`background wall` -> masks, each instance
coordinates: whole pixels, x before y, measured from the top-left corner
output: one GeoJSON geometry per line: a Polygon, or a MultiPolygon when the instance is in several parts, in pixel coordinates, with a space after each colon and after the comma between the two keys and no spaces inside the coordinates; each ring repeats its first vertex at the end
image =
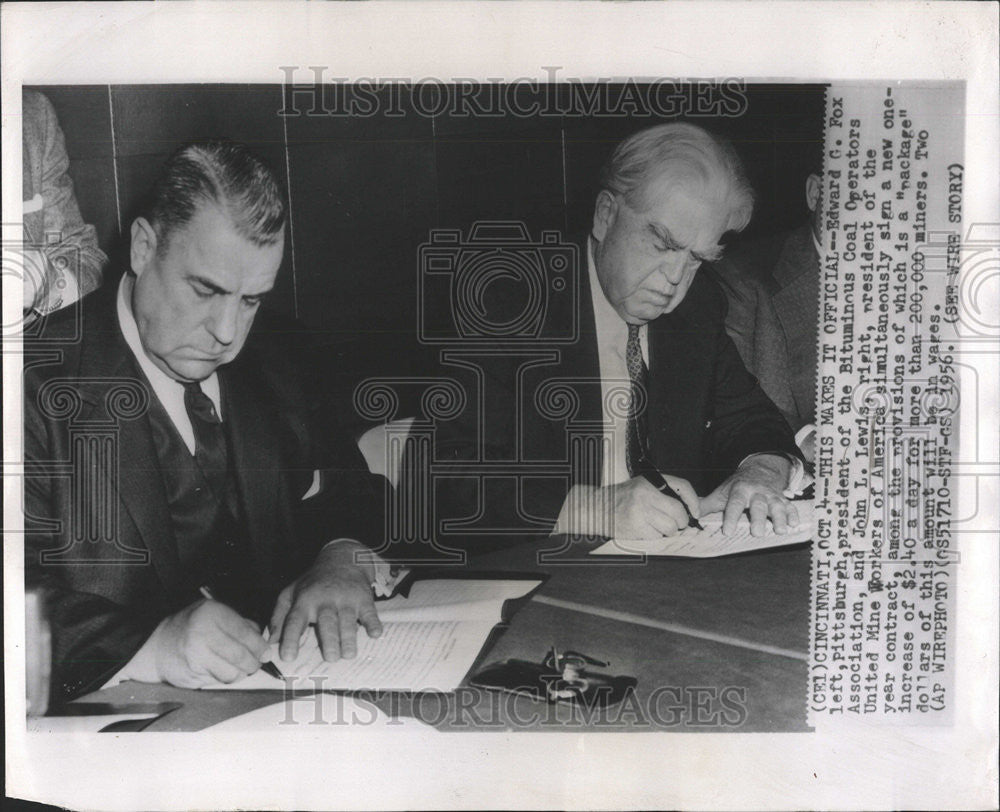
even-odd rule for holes
{"type": "MultiPolygon", "coordinates": [[[[410,106],[408,88],[395,88],[395,106],[384,95],[374,115],[279,115],[279,110],[307,112],[318,98],[325,109],[343,109],[344,96],[320,96],[278,85],[204,85],[86,86],[36,87],[51,99],[65,134],[77,196],[85,220],[96,226],[103,249],[114,259],[109,281],[116,281],[127,246],[128,230],[137,205],[166,156],[180,143],[197,138],[226,137],[247,142],[272,164],[286,186],[291,214],[290,247],[268,306],[298,317],[320,337],[323,348],[318,360],[333,389],[348,394],[359,379],[376,375],[418,374],[432,368],[432,358],[416,343],[417,249],[435,228],[467,229],[477,219],[523,220],[534,238],[541,229],[557,229],[572,240],[586,232],[596,191],[596,173],[617,141],[637,130],[668,118],[646,115],[479,116],[421,115],[410,106]]],[[[804,180],[822,145],[823,87],[782,85],[748,87],[746,111],[737,118],[701,117],[691,120],[730,138],[743,158],[759,199],[753,222],[739,240],[749,239],[798,225],[805,217],[804,180]]],[[[324,94],[344,93],[346,88],[325,87],[324,94]]]]}

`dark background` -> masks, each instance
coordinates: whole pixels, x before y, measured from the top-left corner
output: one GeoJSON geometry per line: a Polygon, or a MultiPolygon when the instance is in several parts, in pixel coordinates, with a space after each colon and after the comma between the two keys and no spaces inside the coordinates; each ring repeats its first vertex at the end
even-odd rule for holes
{"type": "MultiPolygon", "coordinates": [[[[137,205],[166,156],[178,145],[191,139],[225,137],[248,143],[271,163],[286,186],[291,215],[289,247],[269,307],[296,316],[318,335],[322,349],[317,360],[332,390],[347,399],[356,383],[366,377],[429,374],[435,353],[416,342],[418,269],[417,250],[435,228],[467,229],[478,219],[522,220],[535,238],[542,229],[556,229],[572,241],[586,233],[595,196],[597,172],[617,142],[639,129],[671,118],[654,115],[516,115],[484,116],[420,115],[406,103],[408,88],[396,88],[404,115],[386,115],[383,104],[375,115],[278,115],[284,109],[310,110],[308,96],[290,96],[282,85],[181,85],[36,87],[53,102],[65,135],[77,197],[84,219],[96,226],[102,248],[113,258],[106,282],[115,283],[127,256],[128,230],[137,205]]],[[[747,240],[796,226],[805,218],[804,180],[822,145],[823,86],[775,85],[747,87],[747,108],[739,117],[700,116],[687,119],[731,139],[744,161],[758,197],[754,220],[738,240],[747,240]]]]}

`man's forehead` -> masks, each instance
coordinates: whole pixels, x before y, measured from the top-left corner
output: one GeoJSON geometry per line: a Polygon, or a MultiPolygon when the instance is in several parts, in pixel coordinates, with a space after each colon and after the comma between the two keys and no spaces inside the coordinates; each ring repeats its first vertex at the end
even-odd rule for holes
{"type": "Polygon", "coordinates": [[[241,235],[232,219],[216,206],[203,204],[196,212],[191,221],[172,235],[168,251],[177,248],[184,266],[183,271],[189,275],[195,275],[227,290],[241,290],[270,287],[283,259],[284,233],[278,233],[275,243],[258,246],[241,235]]]}
{"type": "Polygon", "coordinates": [[[669,165],[645,179],[629,196],[630,206],[637,211],[646,211],[669,204],[677,197],[692,198],[704,201],[724,215],[727,184],[722,178],[704,174],[682,166],[669,165]]]}
{"type": "Polygon", "coordinates": [[[656,187],[650,188],[641,208],[632,203],[628,204],[636,214],[654,228],[672,233],[677,230],[704,232],[718,232],[713,239],[717,239],[725,231],[729,216],[729,206],[710,190],[683,184],[672,184],[668,182],[656,187]]]}

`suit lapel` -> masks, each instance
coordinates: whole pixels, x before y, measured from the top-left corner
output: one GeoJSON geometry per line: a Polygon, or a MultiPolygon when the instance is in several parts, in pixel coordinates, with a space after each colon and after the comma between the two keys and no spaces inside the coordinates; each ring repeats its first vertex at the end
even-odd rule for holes
{"type": "Polygon", "coordinates": [[[261,396],[266,391],[262,381],[255,380],[251,366],[243,357],[219,370],[223,401],[223,422],[227,431],[230,453],[230,463],[237,483],[240,505],[243,510],[253,555],[265,572],[271,571],[271,560],[278,537],[279,489],[280,450],[274,425],[275,415],[266,407],[270,401],[261,396]]]}
{"type": "Polygon", "coordinates": [[[647,419],[648,443],[654,462],[662,465],[663,449],[670,446],[662,440],[675,434],[680,398],[688,396],[689,383],[696,374],[703,373],[704,354],[695,351],[694,344],[703,338],[704,332],[696,329],[685,315],[687,308],[662,316],[649,324],[649,363],[647,419]]]}
{"type": "MultiPolygon", "coordinates": [[[[181,574],[176,545],[148,417],[145,412],[134,419],[111,416],[118,430],[118,480],[111,483],[137,530],[159,577],[168,590],[177,585],[181,574]]],[[[85,310],[80,366],[80,392],[85,404],[79,419],[108,419],[108,395],[115,380],[136,382],[150,399],[156,396],[138,369],[119,328],[116,308],[117,286],[109,284],[95,295],[94,306],[85,310]]]]}
{"type": "MultiPolygon", "coordinates": [[[[603,435],[603,416],[601,378],[598,345],[588,262],[589,236],[585,236],[580,245],[578,276],[579,297],[577,303],[577,336],[575,345],[562,350],[559,376],[574,381],[573,386],[579,398],[580,409],[576,419],[593,425],[595,438],[603,435]]],[[[600,485],[604,462],[603,445],[598,441],[593,447],[592,466],[583,472],[584,480],[573,484],[600,485]]]]}
{"type": "Polygon", "coordinates": [[[707,426],[703,422],[710,411],[704,399],[711,389],[705,386],[707,364],[711,365],[715,358],[714,345],[716,330],[709,317],[713,310],[711,302],[713,285],[707,276],[698,273],[685,299],[676,310],[649,323],[649,364],[648,443],[651,460],[662,472],[676,474],[695,481],[698,472],[692,469],[692,460],[701,460],[707,426]]]}
{"type": "Polygon", "coordinates": [[[578,334],[576,351],[565,351],[562,355],[566,374],[583,381],[597,381],[596,385],[584,384],[577,387],[581,399],[580,420],[603,420],[600,387],[600,367],[598,351],[598,341],[588,265],[587,240],[585,239],[581,250],[580,261],[579,282],[580,298],[578,304],[578,334]]]}

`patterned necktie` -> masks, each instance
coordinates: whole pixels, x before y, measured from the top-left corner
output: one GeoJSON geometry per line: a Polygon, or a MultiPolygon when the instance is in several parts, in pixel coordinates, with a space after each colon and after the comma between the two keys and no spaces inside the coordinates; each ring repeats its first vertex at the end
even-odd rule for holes
{"type": "Polygon", "coordinates": [[[184,383],[184,403],[193,428],[195,439],[195,459],[209,483],[217,498],[222,499],[224,495],[224,485],[228,468],[228,459],[222,423],[211,400],[202,390],[199,382],[184,383]]]}
{"type": "Polygon", "coordinates": [[[646,392],[647,370],[642,357],[640,342],[640,325],[628,324],[628,336],[625,358],[630,380],[631,395],[628,412],[626,432],[626,464],[630,476],[636,476],[641,470],[641,463],[645,455],[646,431],[646,406],[648,399],[646,392]]]}

